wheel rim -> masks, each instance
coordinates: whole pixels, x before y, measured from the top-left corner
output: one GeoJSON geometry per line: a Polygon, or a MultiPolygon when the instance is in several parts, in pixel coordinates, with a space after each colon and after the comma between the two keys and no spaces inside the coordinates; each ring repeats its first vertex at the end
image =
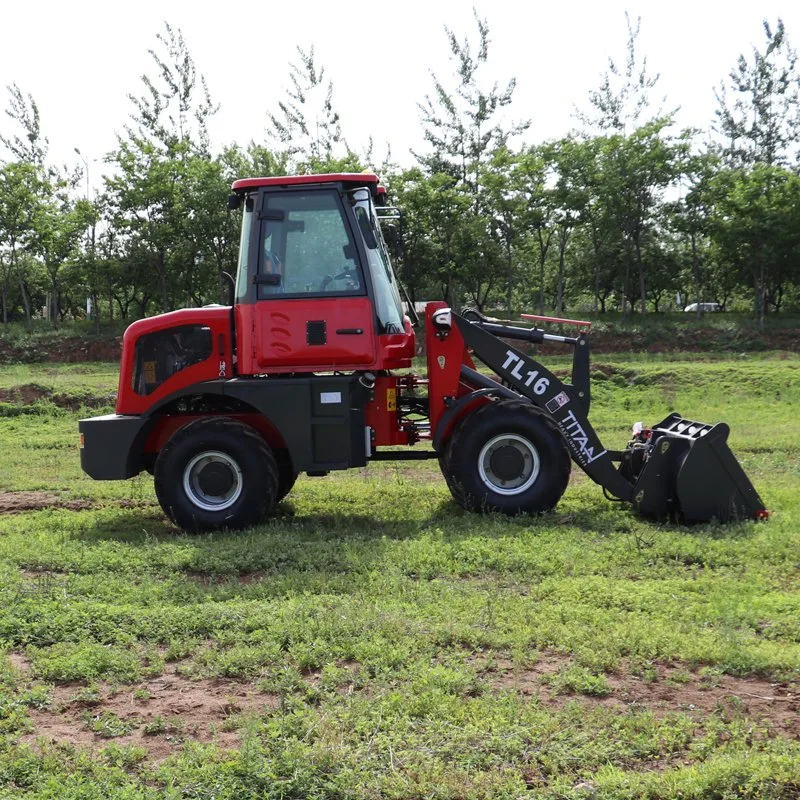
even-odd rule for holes
{"type": "Polygon", "coordinates": [[[525,437],[515,434],[503,434],[490,439],[481,449],[478,459],[478,469],[481,480],[485,486],[495,493],[503,495],[514,495],[522,493],[532,486],[539,476],[541,465],[539,454],[535,446],[525,437]]]}
{"type": "Polygon", "coordinates": [[[183,488],[190,501],[199,508],[208,511],[220,511],[228,509],[237,501],[243,490],[243,477],[241,468],[231,456],[221,451],[205,451],[194,456],[186,466],[183,476],[183,488]]]}

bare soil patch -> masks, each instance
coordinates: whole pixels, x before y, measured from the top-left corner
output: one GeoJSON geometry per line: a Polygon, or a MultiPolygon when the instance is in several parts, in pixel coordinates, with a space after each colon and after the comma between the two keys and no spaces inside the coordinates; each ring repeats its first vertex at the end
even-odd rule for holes
{"type": "Polygon", "coordinates": [[[120,357],[122,336],[102,337],[65,337],[57,333],[44,339],[33,339],[23,342],[13,343],[0,338],[0,363],[41,362],[69,363],[96,361],[118,361],[120,357]]]}
{"type": "Polygon", "coordinates": [[[114,404],[116,399],[116,393],[106,393],[98,395],[88,394],[72,394],[56,392],[47,387],[32,383],[30,384],[23,384],[0,390],[0,402],[29,406],[41,401],[48,401],[60,408],[75,412],[82,407],[100,407],[114,404]]]}
{"type": "Polygon", "coordinates": [[[84,499],[70,499],[61,497],[53,493],[38,491],[24,491],[14,492],[0,491],[0,512],[5,514],[53,508],[76,510],[86,510],[95,506],[92,502],[84,499]]]}
{"type": "Polygon", "coordinates": [[[612,692],[606,696],[557,694],[549,684],[549,678],[573,663],[569,657],[552,653],[543,655],[533,667],[519,670],[510,660],[499,659],[486,665],[483,677],[497,688],[516,690],[523,694],[537,697],[545,706],[561,707],[566,701],[580,697],[581,702],[591,706],[646,709],[660,716],[670,713],[683,712],[701,717],[719,713],[729,718],[746,717],[768,723],[773,734],[800,740],[800,688],[794,683],[778,682],[756,677],[738,677],[727,675],[706,675],[677,666],[658,663],[647,677],[633,674],[626,663],[616,672],[605,676],[612,692]]]}
{"type": "Polygon", "coordinates": [[[186,740],[214,743],[223,748],[236,748],[239,744],[236,715],[250,712],[257,713],[277,706],[277,698],[257,691],[252,684],[220,679],[192,680],[178,673],[176,664],[169,664],[161,676],[135,685],[119,686],[101,683],[95,692],[79,685],[62,685],[54,687],[48,708],[28,710],[33,729],[20,740],[35,746],[41,740],[59,744],[65,743],[98,751],[110,743],[145,748],[151,761],[161,760],[180,749],[186,740]]]}

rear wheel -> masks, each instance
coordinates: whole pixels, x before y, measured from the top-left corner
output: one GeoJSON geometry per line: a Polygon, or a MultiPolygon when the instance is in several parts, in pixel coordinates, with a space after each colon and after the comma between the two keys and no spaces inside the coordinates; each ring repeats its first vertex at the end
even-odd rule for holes
{"type": "Polygon", "coordinates": [[[464,418],[451,437],[441,464],[450,490],[457,502],[469,511],[498,511],[508,514],[545,512],[553,508],[559,501],[567,486],[571,463],[567,446],[558,428],[542,411],[531,405],[512,400],[488,404],[464,418]]]}
{"type": "Polygon", "coordinates": [[[275,503],[279,485],[278,468],[273,452],[259,434],[249,426],[226,417],[207,417],[190,423],[178,430],[162,449],[155,463],[155,490],[162,508],[174,523],[187,530],[241,529],[261,522],[275,503]]]}

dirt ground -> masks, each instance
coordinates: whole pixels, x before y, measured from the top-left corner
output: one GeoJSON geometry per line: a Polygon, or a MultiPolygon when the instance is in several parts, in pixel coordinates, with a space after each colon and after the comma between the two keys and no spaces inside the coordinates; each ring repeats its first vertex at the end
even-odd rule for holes
{"type": "Polygon", "coordinates": [[[76,510],[84,510],[92,508],[93,504],[87,500],[63,498],[53,493],[40,491],[20,491],[16,492],[0,491],[0,514],[15,513],[53,508],[76,510]]]}
{"type": "Polygon", "coordinates": [[[32,383],[20,385],[5,389],[0,389],[0,402],[9,403],[16,405],[32,405],[40,401],[47,401],[60,408],[75,411],[82,407],[100,407],[106,405],[113,405],[116,399],[116,393],[106,393],[99,395],[88,395],[60,393],[41,385],[32,383]]]}
{"type": "MultiPolygon", "coordinates": [[[[223,748],[237,748],[240,743],[236,719],[239,714],[262,712],[277,705],[278,701],[274,696],[261,693],[251,684],[220,679],[192,680],[179,674],[177,664],[168,664],[161,676],[133,685],[115,685],[100,682],[95,693],[76,683],[53,687],[48,707],[28,710],[33,730],[22,738],[22,742],[35,746],[42,740],[54,743],[66,743],[98,751],[110,743],[140,747],[147,751],[149,760],[160,761],[181,747],[186,740],[214,743],[223,748]]],[[[26,659],[18,654],[11,654],[9,658],[16,669],[25,674],[31,669],[26,659]]]]}
{"type": "MultiPolygon", "coordinates": [[[[775,682],[755,677],[738,677],[727,675],[703,675],[697,671],[678,666],[658,663],[647,677],[635,675],[625,663],[616,673],[605,675],[611,692],[605,696],[580,696],[580,701],[590,706],[648,709],[658,716],[678,712],[704,716],[720,712],[732,717],[749,717],[768,724],[774,734],[800,740],[800,687],[794,684],[775,682]]],[[[494,686],[536,696],[547,706],[560,707],[578,696],[567,693],[557,694],[549,684],[552,675],[571,664],[569,657],[550,653],[529,669],[517,670],[512,662],[500,660],[487,666],[483,676],[494,686]]]]}
{"type": "Polygon", "coordinates": [[[0,337],[0,363],[41,362],[69,363],[99,361],[120,361],[122,337],[59,337],[55,336],[44,341],[21,345],[5,341],[0,337]]]}
{"type": "MultiPolygon", "coordinates": [[[[44,742],[76,745],[96,752],[112,742],[144,748],[150,761],[157,762],[177,751],[188,740],[217,744],[224,748],[237,748],[240,742],[241,715],[267,713],[279,705],[279,697],[261,692],[253,682],[224,679],[193,679],[181,674],[180,662],[167,664],[161,676],[131,685],[101,683],[91,689],[75,683],[53,686],[48,706],[28,710],[32,728],[21,740],[35,747],[44,742]]],[[[729,718],[747,718],[765,726],[770,735],[800,740],[800,690],[794,685],[753,678],[741,678],[725,675],[706,676],[674,665],[658,664],[647,680],[632,674],[624,664],[618,672],[607,676],[611,692],[604,698],[555,693],[548,683],[554,674],[571,664],[570,657],[546,652],[534,666],[520,671],[511,661],[500,659],[484,662],[475,658],[468,659],[491,691],[516,691],[556,711],[572,700],[589,709],[600,707],[621,710],[648,710],[659,716],[678,712],[687,713],[701,726],[704,718],[717,713],[729,718]]],[[[23,679],[30,674],[31,664],[18,652],[7,657],[23,679]]],[[[355,682],[360,666],[351,662],[346,665],[355,682]]],[[[319,676],[311,672],[305,677],[313,685],[319,676]]]]}

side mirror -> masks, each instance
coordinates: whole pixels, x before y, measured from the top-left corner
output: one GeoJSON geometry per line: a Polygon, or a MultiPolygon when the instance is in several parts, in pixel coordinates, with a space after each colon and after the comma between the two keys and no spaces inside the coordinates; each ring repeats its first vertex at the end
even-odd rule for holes
{"type": "Polygon", "coordinates": [[[228,210],[231,211],[235,210],[241,207],[242,203],[242,196],[236,193],[233,193],[228,196],[227,205],[228,210]]]}

